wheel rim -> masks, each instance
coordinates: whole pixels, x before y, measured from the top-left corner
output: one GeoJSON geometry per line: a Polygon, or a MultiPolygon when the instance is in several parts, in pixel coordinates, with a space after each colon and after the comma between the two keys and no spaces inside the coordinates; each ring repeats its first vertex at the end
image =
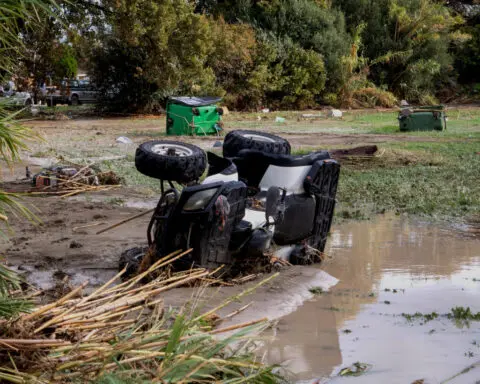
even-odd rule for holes
{"type": "Polygon", "coordinates": [[[152,146],[151,151],[156,154],[166,156],[172,156],[183,157],[190,156],[194,153],[193,152],[190,148],[180,145],[176,144],[156,144],[152,146]],[[174,151],[174,155],[168,153],[172,151],[173,150],[174,151]]]}
{"type": "Polygon", "coordinates": [[[275,142],[275,140],[267,137],[255,134],[244,134],[243,136],[246,138],[251,139],[262,142],[273,143],[275,142]]]}

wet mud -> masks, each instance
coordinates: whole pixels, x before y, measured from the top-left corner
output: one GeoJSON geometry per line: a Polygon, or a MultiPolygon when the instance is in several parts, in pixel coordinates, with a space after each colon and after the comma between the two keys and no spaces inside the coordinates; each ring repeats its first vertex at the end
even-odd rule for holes
{"type": "Polygon", "coordinates": [[[105,202],[68,200],[57,197],[42,197],[40,198],[25,198],[24,201],[29,209],[37,216],[41,223],[28,223],[25,219],[11,216],[10,221],[11,227],[7,237],[0,238],[0,254],[4,255],[8,265],[22,273],[28,282],[41,289],[49,290],[55,287],[67,277],[70,285],[75,286],[88,280],[92,287],[105,283],[118,272],[118,257],[125,249],[146,243],[146,233],[149,217],[147,216],[100,235],[96,235],[96,231],[143,211],[135,208],[116,206],[105,202]]]}

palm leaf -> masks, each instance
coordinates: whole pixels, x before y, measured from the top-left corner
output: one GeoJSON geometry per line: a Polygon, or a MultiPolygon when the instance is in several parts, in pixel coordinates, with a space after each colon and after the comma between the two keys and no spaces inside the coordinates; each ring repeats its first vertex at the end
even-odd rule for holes
{"type": "Polygon", "coordinates": [[[20,289],[21,280],[17,273],[11,270],[7,267],[1,264],[0,265],[0,298],[3,296],[7,296],[10,290],[20,289]]]}
{"type": "Polygon", "coordinates": [[[33,307],[31,302],[23,299],[13,299],[9,297],[4,297],[0,296],[0,318],[5,318],[9,319],[23,312],[27,312],[33,307]]]}

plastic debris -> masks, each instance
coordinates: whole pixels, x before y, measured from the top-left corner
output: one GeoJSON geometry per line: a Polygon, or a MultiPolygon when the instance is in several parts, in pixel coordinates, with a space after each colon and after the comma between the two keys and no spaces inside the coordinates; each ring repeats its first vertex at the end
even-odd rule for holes
{"type": "Polygon", "coordinates": [[[223,147],[223,143],[219,141],[216,141],[213,145],[214,148],[223,147]]]}
{"type": "Polygon", "coordinates": [[[303,114],[302,113],[301,118],[306,119],[311,119],[320,118],[323,116],[320,114],[303,114]]]}
{"type": "Polygon", "coordinates": [[[341,111],[337,109],[332,109],[328,111],[328,117],[335,118],[341,118],[343,115],[342,111],[341,111]]]}
{"type": "Polygon", "coordinates": [[[285,118],[277,116],[275,120],[275,122],[279,123],[283,123],[287,120],[285,118]]]}
{"type": "Polygon", "coordinates": [[[117,144],[118,143],[127,144],[133,144],[133,141],[127,137],[123,136],[121,136],[116,139],[117,144]]]}
{"type": "Polygon", "coordinates": [[[265,108],[261,110],[263,114],[264,113],[269,113],[270,111],[270,109],[269,108],[265,108]]]}
{"type": "Polygon", "coordinates": [[[372,365],[364,363],[357,362],[352,365],[352,366],[340,369],[339,376],[359,376],[365,373],[372,368],[372,365]]]}

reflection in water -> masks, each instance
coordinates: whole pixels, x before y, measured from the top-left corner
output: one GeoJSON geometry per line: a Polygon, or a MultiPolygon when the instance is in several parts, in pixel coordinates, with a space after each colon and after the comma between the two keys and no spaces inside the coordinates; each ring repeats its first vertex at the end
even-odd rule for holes
{"type": "MultiPolygon", "coordinates": [[[[339,283],[327,293],[307,302],[296,311],[281,319],[278,326],[275,340],[268,346],[267,355],[270,362],[284,362],[298,379],[309,381],[337,373],[340,367],[359,361],[372,364],[373,368],[367,375],[355,378],[355,383],[410,383],[415,380],[425,378],[435,383],[447,378],[480,359],[480,349],[472,343],[480,344],[480,323],[472,323],[468,329],[458,329],[447,319],[443,318],[424,324],[407,322],[401,313],[431,312],[448,313],[453,306],[470,306],[475,312],[480,310],[480,264],[480,241],[445,228],[420,223],[394,217],[383,216],[374,221],[350,223],[333,230],[327,253],[333,256],[333,261],[322,267],[326,272],[339,279],[339,283]]],[[[334,378],[333,383],[342,382],[348,378],[334,378]]]]}

